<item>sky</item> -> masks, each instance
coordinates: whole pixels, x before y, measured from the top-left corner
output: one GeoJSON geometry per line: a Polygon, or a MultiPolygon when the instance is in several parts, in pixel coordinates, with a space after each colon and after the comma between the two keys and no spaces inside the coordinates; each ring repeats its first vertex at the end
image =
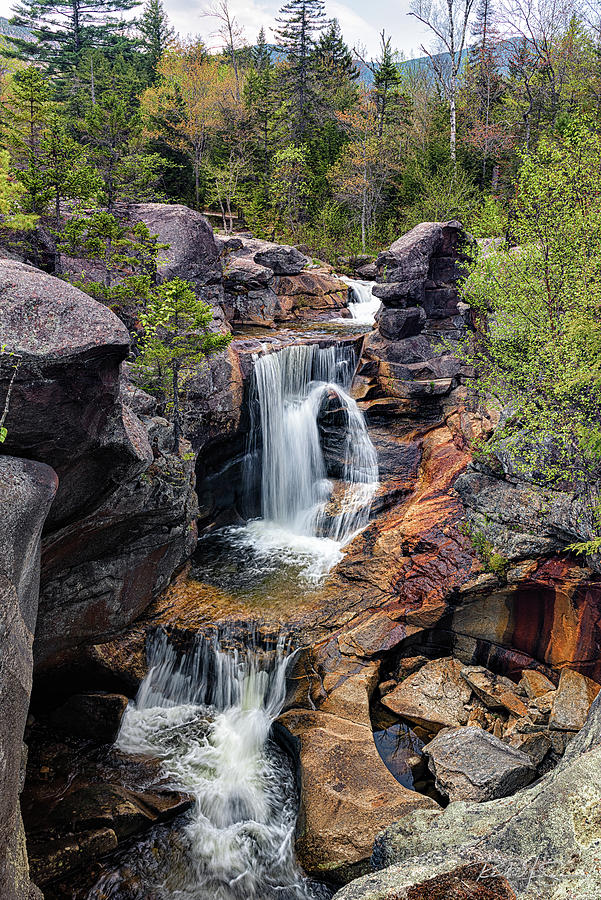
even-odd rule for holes
{"type": "MultiPolygon", "coordinates": [[[[392,44],[408,58],[423,55],[419,45],[425,41],[427,47],[430,41],[427,32],[416,19],[408,15],[410,0],[373,0],[368,4],[363,0],[350,0],[344,3],[339,0],[325,0],[327,16],[338,19],[347,42],[351,47],[359,45],[365,48],[370,58],[376,54],[379,42],[379,34],[383,28],[392,36],[392,44]]],[[[182,37],[200,33],[209,47],[217,41],[213,35],[217,27],[216,22],[203,16],[203,11],[210,7],[210,0],[164,0],[164,6],[174,26],[182,37]]],[[[285,0],[230,0],[230,7],[244,31],[249,42],[253,42],[261,26],[265,27],[268,40],[273,39],[271,30],[276,15],[285,0]]],[[[14,0],[0,0],[0,14],[9,18],[14,0]]]]}

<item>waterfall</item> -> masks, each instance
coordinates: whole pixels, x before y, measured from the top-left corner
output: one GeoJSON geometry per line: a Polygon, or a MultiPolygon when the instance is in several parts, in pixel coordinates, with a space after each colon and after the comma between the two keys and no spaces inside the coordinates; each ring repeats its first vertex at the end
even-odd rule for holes
{"type": "Polygon", "coordinates": [[[352,279],[344,276],[339,276],[341,280],[349,286],[352,298],[347,305],[353,319],[362,324],[374,324],[376,314],[381,305],[381,301],[373,296],[372,290],[375,282],[356,279],[352,279]]]}
{"type": "Polygon", "coordinates": [[[344,344],[322,348],[315,344],[294,345],[257,357],[254,366],[256,410],[251,433],[251,459],[260,465],[262,519],[289,533],[308,538],[327,538],[339,546],[345,544],[368,522],[371,503],[378,481],[377,457],[367,431],[362,413],[348,393],[356,364],[354,348],[344,344]],[[328,478],[318,419],[330,397],[339,405],[343,431],[340,442],[341,474],[338,495],[333,498],[333,485],[328,478]]]}
{"type": "MultiPolygon", "coordinates": [[[[281,637],[269,643],[259,641],[256,634],[244,635],[242,648],[226,632],[211,639],[201,637],[188,652],[177,652],[161,630],[150,639],[148,654],[149,670],[140,687],[136,701],[127,708],[116,747],[125,753],[158,756],[170,785],[193,795],[196,803],[186,821],[176,849],[167,852],[159,868],[154,864],[160,848],[154,843],[148,855],[153,861],[150,872],[140,849],[134,852],[124,868],[134,868],[152,897],[162,900],[308,900],[317,896],[296,865],[292,848],[297,805],[294,775],[289,759],[269,737],[272,724],[283,708],[286,692],[286,671],[293,654],[290,645],[281,637]]],[[[114,882],[98,882],[88,900],[121,896],[114,882]]]]}

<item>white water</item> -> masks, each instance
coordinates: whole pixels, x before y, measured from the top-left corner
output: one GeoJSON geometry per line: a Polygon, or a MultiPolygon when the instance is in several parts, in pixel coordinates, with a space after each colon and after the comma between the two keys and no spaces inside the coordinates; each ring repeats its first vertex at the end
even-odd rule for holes
{"type": "Polygon", "coordinates": [[[375,316],[381,305],[381,301],[372,294],[374,282],[356,279],[352,279],[345,276],[339,276],[341,280],[349,286],[353,300],[348,302],[348,307],[354,320],[362,324],[374,324],[375,320],[375,316]]]}
{"type": "MultiPolygon", "coordinates": [[[[160,631],[149,649],[149,669],[134,703],[127,708],[116,747],[126,753],[151,755],[159,758],[171,786],[194,795],[195,806],[183,830],[184,853],[166,860],[161,872],[150,874],[143,862],[128,863],[139,867],[149,895],[164,900],[301,900],[315,897],[294,861],[293,843],[296,809],[293,774],[285,756],[269,739],[270,727],[285,703],[286,672],[292,653],[283,639],[266,649],[247,636],[248,648],[226,652],[217,641],[201,640],[191,652],[179,656],[160,631]]],[[[100,883],[89,898],[111,897],[110,882],[100,883]]]]}
{"type": "Polygon", "coordinates": [[[321,348],[315,344],[292,346],[256,357],[254,368],[257,410],[251,431],[250,466],[260,464],[261,504],[262,519],[249,525],[246,534],[256,545],[267,544],[273,552],[295,553],[303,558],[303,574],[310,580],[320,579],[341,557],[341,548],[368,523],[372,499],[378,484],[377,457],[367,431],[362,413],[348,393],[356,364],[353,348],[346,344],[321,348]],[[335,503],[331,504],[334,486],[328,478],[318,425],[320,410],[327,399],[339,404],[346,431],[341,442],[342,470],[335,503]]]}

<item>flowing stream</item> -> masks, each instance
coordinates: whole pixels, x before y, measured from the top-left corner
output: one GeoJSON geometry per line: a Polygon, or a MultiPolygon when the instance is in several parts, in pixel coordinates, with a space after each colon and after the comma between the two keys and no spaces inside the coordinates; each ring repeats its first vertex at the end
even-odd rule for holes
{"type": "Polygon", "coordinates": [[[316,344],[293,345],[255,358],[253,416],[246,477],[249,485],[260,483],[261,517],[237,532],[238,539],[249,540],[266,551],[303,556],[303,573],[310,580],[318,579],[342,558],[341,548],[368,523],[372,499],[378,485],[378,467],[376,453],[367,431],[362,413],[349,392],[356,364],[353,345],[343,344],[321,348],[316,344]],[[327,459],[324,447],[328,433],[329,445],[327,459]],[[328,476],[328,470],[335,470],[335,477],[328,476]]]}
{"type": "MultiPolygon", "coordinates": [[[[175,847],[152,845],[149,867],[140,852],[127,861],[126,869],[139,868],[145,897],[162,900],[309,900],[331,895],[306,881],[294,860],[293,841],[297,801],[294,774],[289,758],[270,737],[271,725],[283,708],[286,689],[286,671],[293,655],[290,645],[281,637],[267,645],[252,633],[245,635],[245,648],[237,647],[227,632],[212,639],[200,638],[188,652],[178,654],[161,631],[155,635],[149,647],[149,669],[134,703],[127,708],[116,747],[129,754],[147,754],[159,758],[171,786],[194,795],[195,805],[188,815],[175,847]]],[[[88,900],[121,896],[115,875],[98,882],[88,900]]]]}
{"type": "Polygon", "coordinates": [[[348,304],[348,308],[351,313],[352,318],[359,323],[364,324],[374,324],[375,320],[375,316],[381,305],[381,301],[377,298],[373,296],[373,289],[375,282],[349,278],[345,276],[339,276],[341,280],[349,286],[352,298],[348,304]]]}

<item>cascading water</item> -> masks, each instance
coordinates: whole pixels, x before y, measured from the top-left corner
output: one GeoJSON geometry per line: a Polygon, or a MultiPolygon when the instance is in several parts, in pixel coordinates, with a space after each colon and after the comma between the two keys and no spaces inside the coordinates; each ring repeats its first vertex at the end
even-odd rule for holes
{"type": "Polygon", "coordinates": [[[249,482],[256,481],[254,466],[260,466],[261,503],[262,519],[249,524],[247,533],[273,550],[280,548],[305,555],[308,561],[303,573],[310,579],[317,579],[341,558],[340,548],[368,523],[372,499],[378,484],[377,457],[367,431],[362,413],[348,393],[356,365],[354,348],[344,344],[320,348],[316,343],[291,346],[256,358],[254,368],[256,394],[249,452],[249,482]],[[328,476],[319,427],[319,417],[328,400],[333,400],[338,408],[343,434],[340,444],[340,475],[337,493],[333,504],[333,485],[328,476]]]}
{"type": "Polygon", "coordinates": [[[352,318],[359,323],[364,324],[374,324],[375,320],[375,316],[381,304],[380,300],[373,296],[373,290],[374,282],[356,279],[352,279],[344,276],[340,276],[341,280],[349,286],[352,298],[348,304],[348,308],[351,313],[352,318]]]}
{"type": "MultiPolygon", "coordinates": [[[[244,649],[224,649],[230,637],[199,640],[191,651],[179,655],[159,631],[149,647],[149,669],[134,704],[128,706],[116,745],[123,752],[157,756],[171,785],[193,795],[196,803],[185,824],[177,852],[166,852],[163,862],[151,874],[138,852],[127,863],[128,870],[138,867],[145,885],[143,896],[164,900],[307,900],[331,895],[308,883],[296,865],[293,850],[296,804],[294,776],[289,759],[269,737],[272,724],[283,708],[286,689],[286,671],[292,657],[291,646],[281,637],[269,646],[246,634],[244,649]]],[[[100,880],[89,896],[89,900],[107,900],[121,895],[115,875],[100,880]]],[[[149,855],[154,861],[157,855],[156,845],[149,855]]]]}

